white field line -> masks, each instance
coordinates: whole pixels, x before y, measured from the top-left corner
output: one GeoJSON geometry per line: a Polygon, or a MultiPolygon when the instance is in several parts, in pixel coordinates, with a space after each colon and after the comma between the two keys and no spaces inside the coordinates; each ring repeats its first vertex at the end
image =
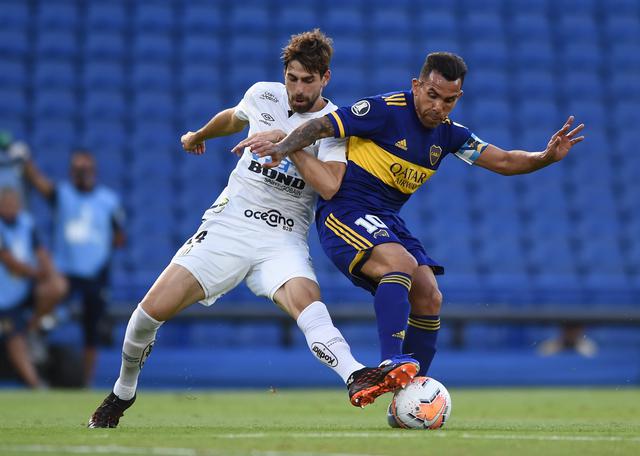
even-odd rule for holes
{"type": "MultiPolygon", "coordinates": [[[[60,453],[69,454],[93,454],[126,455],[177,456],[216,456],[229,455],[228,451],[218,451],[206,449],[180,448],[165,448],[159,447],[151,448],[122,446],[118,445],[62,445],[58,446],[54,445],[0,445],[0,455],[6,452],[32,454],[60,453]]],[[[251,456],[378,456],[369,454],[339,453],[320,453],[300,452],[262,451],[250,450],[249,453],[242,453],[251,456]]],[[[247,435],[266,437],[266,434],[244,434],[247,435]]],[[[238,439],[242,434],[237,434],[238,439]]]]}

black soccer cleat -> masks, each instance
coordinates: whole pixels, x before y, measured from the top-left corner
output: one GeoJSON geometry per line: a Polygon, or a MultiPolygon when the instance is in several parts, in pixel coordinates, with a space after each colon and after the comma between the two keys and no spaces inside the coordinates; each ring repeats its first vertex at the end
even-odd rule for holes
{"type": "Polygon", "coordinates": [[[119,422],[119,420],[123,415],[125,410],[129,408],[136,401],[136,396],[129,400],[121,400],[112,392],[111,392],[93,414],[90,419],[87,426],[89,428],[116,428],[119,422]]]}
{"type": "Polygon", "coordinates": [[[414,359],[407,356],[399,356],[383,362],[378,368],[365,367],[351,374],[347,382],[347,387],[349,392],[350,402],[355,406],[360,407],[364,407],[374,402],[376,398],[385,393],[395,391],[405,387],[416,376],[419,369],[419,363],[414,359]]]}

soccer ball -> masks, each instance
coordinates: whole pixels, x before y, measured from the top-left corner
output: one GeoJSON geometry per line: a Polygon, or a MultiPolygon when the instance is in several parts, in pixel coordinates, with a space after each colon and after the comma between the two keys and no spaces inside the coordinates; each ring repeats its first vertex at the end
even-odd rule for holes
{"type": "Polygon", "coordinates": [[[390,427],[396,427],[414,429],[438,429],[445,425],[450,416],[452,407],[451,398],[446,388],[438,381],[429,377],[415,377],[407,387],[396,392],[388,409],[387,417],[390,427]]]}

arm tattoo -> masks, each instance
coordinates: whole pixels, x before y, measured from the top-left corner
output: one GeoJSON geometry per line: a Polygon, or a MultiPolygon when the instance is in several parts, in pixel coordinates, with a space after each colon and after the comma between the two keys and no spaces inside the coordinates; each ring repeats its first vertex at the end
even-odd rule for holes
{"type": "Polygon", "coordinates": [[[306,122],[294,130],[284,139],[279,143],[278,147],[285,155],[298,150],[302,149],[307,146],[312,144],[319,139],[332,136],[335,134],[333,125],[327,117],[323,116],[306,122]]]}

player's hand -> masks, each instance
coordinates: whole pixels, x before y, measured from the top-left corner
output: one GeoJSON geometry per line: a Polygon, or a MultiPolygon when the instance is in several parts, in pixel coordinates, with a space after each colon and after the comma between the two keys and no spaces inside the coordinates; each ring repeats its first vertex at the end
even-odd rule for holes
{"type": "Polygon", "coordinates": [[[9,158],[20,161],[25,162],[30,159],[31,153],[29,146],[24,142],[20,141],[16,141],[10,145],[7,151],[9,158]]]}
{"type": "Polygon", "coordinates": [[[181,142],[184,150],[188,152],[200,155],[204,153],[206,149],[204,141],[199,141],[195,132],[190,131],[181,136],[181,142]]]}
{"type": "Polygon", "coordinates": [[[248,147],[252,150],[252,146],[257,143],[268,142],[276,143],[280,141],[286,137],[286,133],[281,130],[271,130],[253,134],[237,144],[232,150],[235,155],[239,157],[243,154],[245,148],[248,147]]]}
{"type": "Polygon", "coordinates": [[[280,143],[275,143],[268,141],[262,141],[258,142],[254,142],[250,147],[251,152],[255,154],[261,158],[268,157],[272,158],[270,162],[266,162],[261,165],[265,168],[273,168],[278,166],[285,157],[287,155],[283,152],[282,152],[279,146],[280,143]]]}
{"type": "Polygon", "coordinates": [[[585,125],[581,124],[571,130],[570,129],[574,120],[574,116],[570,116],[562,128],[553,135],[550,140],[544,153],[545,157],[551,162],[556,162],[562,160],[568,153],[572,146],[584,140],[585,136],[575,136],[584,129],[585,125]]]}

